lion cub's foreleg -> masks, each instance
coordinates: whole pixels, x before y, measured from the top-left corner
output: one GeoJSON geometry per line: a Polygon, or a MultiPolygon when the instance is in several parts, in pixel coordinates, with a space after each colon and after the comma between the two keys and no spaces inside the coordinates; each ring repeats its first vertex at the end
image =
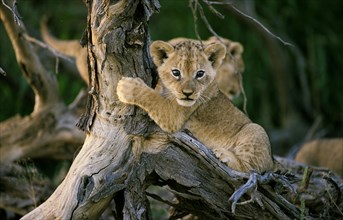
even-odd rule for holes
{"type": "Polygon", "coordinates": [[[163,130],[167,132],[174,132],[181,129],[189,116],[191,112],[191,108],[185,108],[178,105],[172,102],[172,100],[168,100],[161,96],[161,94],[149,87],[139,78],[134,78],[124,77],[118,82],[117,89],[117,94],[120,101],[127,104],[137,105],[146,111],[149,115],[161,128],[163,130]]]}

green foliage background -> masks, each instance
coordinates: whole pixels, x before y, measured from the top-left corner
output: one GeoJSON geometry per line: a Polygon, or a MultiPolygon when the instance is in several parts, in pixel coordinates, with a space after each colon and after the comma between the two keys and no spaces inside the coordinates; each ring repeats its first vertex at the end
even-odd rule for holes
{"type": "MultiPolygon", "coordinates": [[[[309,1],[295,0],[280,1],[270,0],[253,1],[257,19],[267,27],[275,34],[294,45],[294,47],[286,46],[278,41],[273,41],[280,50],[273,54],[267,49],[269,43],[253,28],[234,16],[222,5],[215,5],[216,9],[224,15],[225,19],[220,19],[208,10],[205,4],[201,1],[208,19],[212,27],[220,36],[241,42],[245,48],[244,57],[246,68],[244,75],[244,85],[248,101],[248,115],[255,121],[263,125],[271,135],[274,131],[300,129],[294,136],[292,141],[285,143],[288,147],[292,144],[301,141],[311,125],[318,116],[322,116],[323,122],[321,127],[327,137],[342,136],[343,112],[343,96],[342,92],[343,72],[342,36],[343,28],[342,12],[343,2],[339,0],[322,1],[318,0],[309,1]],[[304,74],[299,73],[297,65],[299,58],[295,56],[294,49],[304,58],[304,74]],[[283,76],[274,70],[275,62],[283,60],[287,65],[282,67],[283,76]],[[307,88],[303,87],[302,80],[307,82],[307,88]]],[[[55,36],[62,39],[80,39],[86,25],[87,8],[81,1],[30,0],[32,1],[18,1],[18,9],[29,32],[32,36],[40,38],[39,27],[40,20],[45,13],[51,16],[50,29],[55,36]]],[[[12,47],[2,24],[0,24],[0,66],[7,72],[7,76],[0,76],[0,122],[17,114],[26,115],[32,111],[34,100],[32,92],[22,75],[17,65],[12,47]]],[[[194,25],[194,19],[187,0],[160,0],[161,8],[160,13],[153,16],[150,22],[150,32],[152,40],[168,40],[175,37],[184,37],[195,38],[194,25]]],[[[60,68],[58,75],[60,86],[60,91],[67,103],[71,102],[81,87],[85,87],[81,80],[77,80],[64,68],[60,68]]],[[[198,30],[203,40],[212,35],[200,17],[198,17],[198,30]]],[[[54,74],[54,60],[46,61],[51,63],[51,74],[54,74]]],[[[236,104],[241,106],[243,99],[236,100],[236,104]]]]}

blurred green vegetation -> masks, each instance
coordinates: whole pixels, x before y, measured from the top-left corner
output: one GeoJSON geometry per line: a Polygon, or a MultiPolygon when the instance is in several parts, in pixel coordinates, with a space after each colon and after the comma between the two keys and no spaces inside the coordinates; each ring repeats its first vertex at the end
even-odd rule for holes
{"type": "MultiPolygon", "coordinates": [[[[287,46],[269,36],[261,34],[256,24],[250,25],[228,10],[229,5],[213,5],[216,9],[224,15],[224,19],[219,18],[209,10],[205,4],[201,1],[206,16],[212,27],[220,36],[241,42],[245,49],[243,55],[246,67],[244,74],[244,85],[248,103],[247,107],[248,113],[252,120],[262,125],[270,132],[287,128],[303,128],[293,142],[288,142],[287,146],[301,140],[317,117],[321,116],[323,120],[321,128],[325,129],[325,136],[342,136],[343,112],[343,95],[341,87],[343,80],[343,62],[342,45],[343,19],[340,18],[343,2],[339,0],[321,1],[317,0],[311,1],[292,0],[284,1],[264,0],[237,1],[241,4],[245,3],[254,9],[252,16],[265,25],[269,30],[295,46],[287,46]],[[301,65],[304,65],[301,73],[301,65]]],[[[40,38],[39,29],[39,22],[44,14],[50,15],[51,19],[49,26],[52,33],[60,39],[80,39],[86,25],[87,8],[82,1],[69,1],[57,2],[53,0],[18,1],[18,9],[29,32],[32,36],[40,38]]],[[[32,91],[24,79],[19,69],[10,43],[2,24],[0,24],[0,66],[7,72],[7,76],[0,76],[0,85],[2,93],[0,97],[0,122],[16,114],[26,115],[32,111],[34,101],[32,91]]],[[[196,38],[194,27],[194,19],[187,0],[160,0],[161,8],[160,13],[153,15],[150,24],[150,32],[152,40],[167,40],[177,37],[183,37],[196,38]]],[[[60,83],[60,91],[67,103],[71,102],[78,92],[84,85],[80,80],[75,80],[67,70],[61,68],[57,76],[60,83]]],[[[212,35],[198,14],[197,26],[202,39],[206,39],[212,35]]],[[[243,99],[239,98],[236,102],[238,106],[242,106],[243,99]]],[[[54,72],[53,64],[50,71],[54,72]]]]}

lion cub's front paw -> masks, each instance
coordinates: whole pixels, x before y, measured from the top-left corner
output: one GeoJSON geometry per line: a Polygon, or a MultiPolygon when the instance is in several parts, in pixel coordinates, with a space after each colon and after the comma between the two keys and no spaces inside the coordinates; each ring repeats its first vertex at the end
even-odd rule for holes
{"type": "Polygon", "coordinates": [[[118,82],[117,87],[117,95],[120,101],[124,103],[131,104],[135,104],[135,100],[138,98],[139,94],[139,93],[146,85],[140,78],[136,78],[124,77],[118,82]]]}

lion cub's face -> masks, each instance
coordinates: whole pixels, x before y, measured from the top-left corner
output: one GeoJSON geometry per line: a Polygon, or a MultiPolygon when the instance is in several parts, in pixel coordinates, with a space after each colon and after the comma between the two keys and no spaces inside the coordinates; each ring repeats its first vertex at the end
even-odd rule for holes
{"type": "Polygon", "coordinates": [[[166,97],[169,98],[175,98],[179,105],[189,107],[195,104],[197,100],[204,101],[210,97],[204,97],[203,93],[216,76],[216,71],[222,62],[226,52],[225,46],[219,43],[214,43],[203,47],[200,43],[193,41],[184,41],[174,46],[166,42],[160,41],[156,41],[151,44],[150,49],[154,62],[158,68],[159,77],[164,86],[172,97],[166,97]]]}

